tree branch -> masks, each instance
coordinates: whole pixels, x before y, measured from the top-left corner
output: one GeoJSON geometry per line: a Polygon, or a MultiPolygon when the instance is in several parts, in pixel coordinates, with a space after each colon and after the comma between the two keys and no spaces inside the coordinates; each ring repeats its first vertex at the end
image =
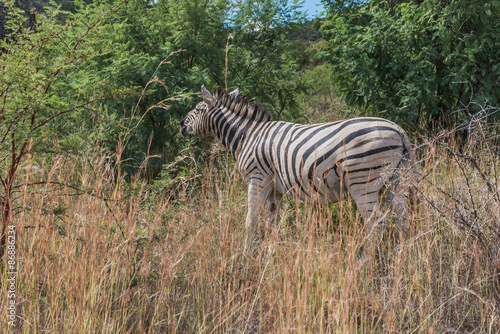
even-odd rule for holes
{"type": "Polygon", "coordinates": [[[52,120],[64,114],[79,108],[85,107],[86,106],[97,101],[104,100],[107,98],[96,98],[76,106],[72,108],[60,112],[55,115],[52,116],[46,120],[39,124],[33,127],[30,131],[30,133],[41,127],[45,125],[52,120]]]}

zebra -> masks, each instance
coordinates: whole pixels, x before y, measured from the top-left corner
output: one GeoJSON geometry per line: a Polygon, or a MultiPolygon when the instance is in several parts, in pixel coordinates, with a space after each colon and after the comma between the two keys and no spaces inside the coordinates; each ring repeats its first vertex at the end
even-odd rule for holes
{"type": "Polygon", "coordinates": [[[334,203],[348,195],[354,200],[368,230],[372,231],[379,218],[379,195],[388,177],[389,172],[400,168],[402,164],[409,164],[412,158],[411,144],[405,130],[389,120],[373,117],[361,117],[333,122],[306,125],[281,121],[271,121],[270,116],[262,106],[245,96],[240,96],[238,90],[230,92],[223,89],[216,89],[211,93],[203,85],[201,88],[203,100],[180,121],[180,133],[184,136],[215,136],[220,140],[237,162],[239,172],[248,185],[248,210],[245,226],[246,230],[245,251],[253,250],[259,214],[267,205],[267,226],[275,224],[278,219],[283,200],[283,195],[295,195],[303,200],[311,199],[324,203],[334,203]]]}

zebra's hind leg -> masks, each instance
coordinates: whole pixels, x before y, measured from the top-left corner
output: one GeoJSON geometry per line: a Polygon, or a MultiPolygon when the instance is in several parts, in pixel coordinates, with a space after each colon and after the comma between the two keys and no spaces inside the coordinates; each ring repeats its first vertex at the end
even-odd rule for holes
{"type": "Polygon", "coordinates": [[[362,253],[360,254],[359,265],[364,266],[367,262],[372,261],[374,254],[380,243],[382,237],[381,221],[385,218],[380,207],[379,196],[380,188],[378,187],[367,192],[357,194],[350,191],[351,195],[355,202],[359,211],[363,218],[367,233],[365,240],[362,245],[362,253]]]}
{"type": "Polygon", "coordinates": [[[267,201],[267,206],[268,214],[266,224],[266,228],[270,228],[276,225],[276,224],[279,219],[281,206],[282,206],[283,199],[283,195],[278,193],[272,193],[268,196],[267,201]]]}
{"type": "MultiPolygon", "coordinates": [[[[283,199],[283,195],[275,192],[271,192],[267,199],[267,209],[266,232],[266,241],[274,232],[273,227],[277,226],[279,220],[280,214],[280,210],[282,205],[283,199]]],[[[268,242],[268,254],[273,254],[275,250],[273,242],[268,242]]],[[[273,240],[272,236],[269,240],[273,240]]]]}
{"type": "Polygon", "coordinates": [[[382,210],[380,208],[379,195],[381,187],[375,187],[368,191],[361,192],[357,192],[350,190],[351,197],[353,198],[357,206],[358,210],[361,214],[363,218],[368,235],[368,242],[372,243],[381,237],[380,228],[379,226],[383,218],[382,210]]]}
{"type": "Polygon", "coordinates": [[[402,232],[405,233],[409,232],[410,224],[413,215],[417,210],[417,190],[413,183],[415,176],[413,171],[408,172],[406,171],[398,172],[393,175],[389,181],[387,187],[387,201],[391,211],[395,217],[399,227],[402,232]]]}

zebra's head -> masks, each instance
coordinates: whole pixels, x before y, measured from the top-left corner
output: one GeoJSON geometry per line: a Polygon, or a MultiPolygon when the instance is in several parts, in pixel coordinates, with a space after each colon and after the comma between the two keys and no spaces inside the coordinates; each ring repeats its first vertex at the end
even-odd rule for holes
{"type": "Polygon", "coordinates": [[[208,128],[208,124],[204,124],[204,116],[208,111],[208,105],[204,101],[197,104],[195,108],[188,113],[180,123],[180,133],[184,136],[204,136],[208,135],[205,130],[208,128]]]}
{"type": "MultiPolygon", "coordinates": [[[[198,103],[195,108],[188,113],[180,123],[180,133],[184,136],[196,136],[200,137],[213,135],[213,131],[210,127],[210,125],[206,116],[211,108],[214,107],[217,101],[209,91],[203,86],[202,87],[203,101],[198,103]]],[[[238,88],[230,93],[231,95],[236,96],[238,95],[238,88]]]]}

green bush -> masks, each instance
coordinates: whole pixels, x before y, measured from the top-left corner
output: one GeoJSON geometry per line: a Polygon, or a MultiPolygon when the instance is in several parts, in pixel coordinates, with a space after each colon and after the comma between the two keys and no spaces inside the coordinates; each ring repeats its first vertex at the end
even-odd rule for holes
{"type": "Polygon", "coordinates": [[[451,112],[467,105],[497,105],[500,100],[499,78],[500,74],[500,1],[453,0],[389,1],[375,0],[368,2],[334,0],[325,2],[328,14],[322,29],[327,42],[320,55],[333,66],[333,73],[343,95],[349,103],[364,107],[367,113],[378,114],[415,128],[419,126],[428,127],[440,124],[450,128],[456,122],[463,119],[463,114],[451,112]]]}

